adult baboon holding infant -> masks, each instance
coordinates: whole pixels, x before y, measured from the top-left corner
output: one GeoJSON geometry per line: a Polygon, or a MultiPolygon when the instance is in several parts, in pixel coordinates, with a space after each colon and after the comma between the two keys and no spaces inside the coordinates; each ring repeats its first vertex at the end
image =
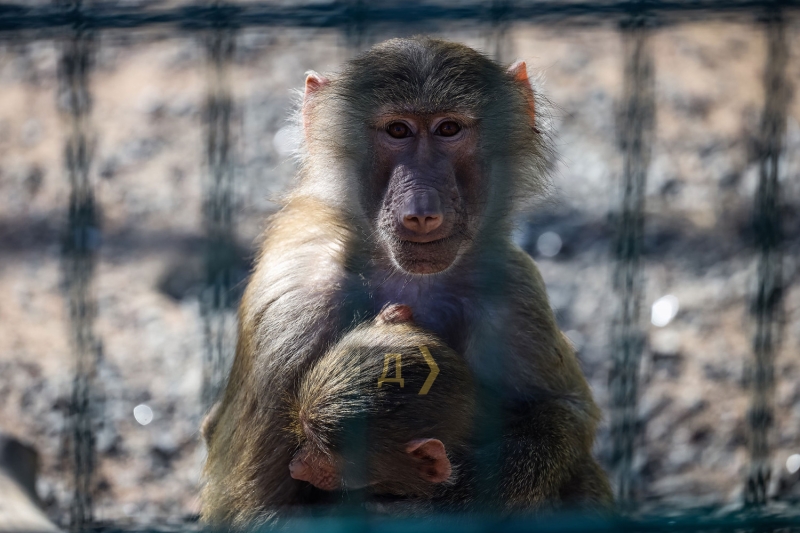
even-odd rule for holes
{"type": "Polygon", "coordinates": [[[479,390],[477,426],[502,435],[500,445],[487,447],[487,463],[498,462],[484,488],[474,495],[476,501],[493,501],[507,510],[538,509],[572,501],[610,502],[608,483],[590,453],[599,413],[571,346],[559,331],[535,263],[510,238],[513,212],[544,190],[546,179],[546,143],[537,125],[536,100],[523,61],[506,69],[467,46],[424,38],[388,40],[348,63],[337,77],[308,74],[302,108],[304,143],[299,185],[290,193],[282,210],[271,218],[254,272],[241,302],[236,356],[223,397],[206,425],[209,445],[202,517],[214,523],[245,524],[312,501],[318,496],[309,484],[292,478],[288,467],[297,451],[285,407],[311,365],[350,328],[373,317],[388,303],[409,305],[419,325],[437,335],[467,361],[479,390]]]}

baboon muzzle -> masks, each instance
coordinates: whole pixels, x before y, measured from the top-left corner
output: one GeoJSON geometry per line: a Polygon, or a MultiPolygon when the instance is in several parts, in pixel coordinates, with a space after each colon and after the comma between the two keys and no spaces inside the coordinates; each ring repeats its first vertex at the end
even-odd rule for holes
{"type": "Polygon", "coordinates": [[[432,233],[441,226],[444,220],[444,215],[439,194],[434,188],[420,188],[409,191],[402,204],[400,215],[401,222],[404,227],[415,234],[423,236],[432,233]]]}

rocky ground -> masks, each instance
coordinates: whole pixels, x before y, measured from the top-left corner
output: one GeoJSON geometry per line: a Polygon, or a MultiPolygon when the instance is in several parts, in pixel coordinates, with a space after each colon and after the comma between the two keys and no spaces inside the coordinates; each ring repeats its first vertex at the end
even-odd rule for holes
{"type": "MultiPolygon", "coordinates": [[[[650,42],[655,60],[656,127],[646,197],[644,326],[648,341],[642,364],[640,415],[644,436],[635,462],[642,479],[641,499],[658,506],[722,506],[740,501],[747,461],[748,370],[752,360],[753,320],[749,310],[757,284],[757,253],[749,226],[759,172],[754,147],[764,102],[763,71],[768,48],[765,33],[756,25],[700,22],[656,30],[650,42]],[[650,323],[651,304],[669,293],[678,299],[678,314],[663,328],[650,323]]],[[[203,110],[210,74],[200,40],[173,31],[101,34],[92,79],[93,180],[102,217],[102,238],[92,290],[97,305],[96,334],[103,344],[97,383],[103,407],[99,413],[96,513],[99,519],[135,524],[181,520],[195,514],[204,449],[198,437],[204,329],[198,298],[203,282],[203,232],[201,206],[206,163],[203,110]],[[152,408],[152,422],[141,426],[132,413],[139,403],[152,408]]],[[[68,120],[57,98],[60,42],[8,40],[0,42],[0,428],[36,446],[44,459],[39,491],[51,517],[64,525],[71,496],[69,457],[64,453],[65,413],[72,381],[73,361],[60,258],[69,188],[63,157],[68,120]]],[[[575,343],[599,404],[608,406],[609,335],[617,298],[611,284],[613,268],[609,247],[615,228],[608,214],[617,208],[623,163],[614,122],[623,92],[624,42],[614,28],[567,28],[516,25],[498,42],[484,29],[441,27],[433,33],[490,51],[499,48],[503,61],[526,58],[553,104],[552,123],[559,155],[554,171],[555,192],[521,220],[516,239],[538,260],[561,325],[575,343]]],[[[291,184],[293,164],[287,157],[287,119],[305,70],[333,71],[354,52],[344,35],[328,31],[250,30],[239,33],[228,79],[234,100],[234,220],[244,273],[264,218],[276,209],[278,196],[291,184]]],[[[800,474],[789,474],[786,459],[800,451],[800,287],[798,283],[800,178],[800,97],[790,104],[784,155],[780,166],[785,235],[783,340],[776,358],[772,494],[800,498],[800,474]]],[[[800,24],[787,28],[790,50],[787,77],[800,84],[800,24]]],[[[610,448],[607,416],[597,441],[597,454],[607,464],[610,448]]],[[[384,31],[366,34],[365,43],[392,36],[384,31]]]]}

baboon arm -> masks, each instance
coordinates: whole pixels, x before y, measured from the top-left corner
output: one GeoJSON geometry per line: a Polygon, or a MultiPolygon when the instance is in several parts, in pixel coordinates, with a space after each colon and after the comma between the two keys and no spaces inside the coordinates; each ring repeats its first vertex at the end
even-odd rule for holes
{"type": "Polygon", "coordinates": [[[524,510],[556,505],[605,506],[611,503],[611,490],[605,475],[591,455],[591,443],[594,431],[594,420],[582,409],[562,400],[553,400],[536,403],[523,414],[513,416],[505,432],[502,448],[503,463],[501,477],[501,490],[506,507],[510,510],[524,510]]]}
{"type": "Polygon", "coordinates": [[[568,498],[569,486],[592,486],[600,493],[595,499],[605,500],[611,498],[607,482],[594,461],[591,452],[597,423],[600,415],[573,348],[557,326],[547,298],[544,283],[534,262],[522,250],[511,249],[506,262],[505,284],[490,295],[483,322],[477,326],[467,354],[473,368],[500,400],[493,406],[485,406],[488,417],[501,416],[503,441],[498,451],[501,462],[498,473],[503,501],[509,509],[530,509],[552,504],[568,498]],[[584,468],[600,476],[597,482],[575,483],[584,468]]]}
{"type": "Polygon", "coordinates": [[[288,466],[297,445],[290,434],[287,405],[304,372],[336,338],[347,324],[341,295],[347,291],[340,255],[346,243],[346,231],[330,221],[339,219],[323,206],[301,199],[292,202],[272,218],[256,269],[246,290],[239,311],[239,330],[235,358],[222,398],[209,417],[204,428],[208,442],[208,458],[204,472],[206,482],[203,492],[203,519],[207,522],[242,526],[270,518],[282,509],[308,500],[308,485],[291,478],[288,466]]]}
{"type": "Polygon", "coordinates": [[[332,329],[323,329],[313,322],[314,314],[307,312],[304,316],[289,303],[277,301],[271,304],[262,316],[264,323],[283,324],[288,317],[303,334],[283,326],[280,331],[269,332],[271,339],[261,339],[255,347],[251,341],[258,336],[253,331],[240,335],[236,358],[225,392],[211,419],[203,496],[203,520],[215,524],[228,524],[238,527],[250,526],[273,518],[288,506],[306,502],[307,485],[290,477],[289,467],[296,443],[289,429],[288,405],[304,371],[324,350],[332,336],[332,329]]]}

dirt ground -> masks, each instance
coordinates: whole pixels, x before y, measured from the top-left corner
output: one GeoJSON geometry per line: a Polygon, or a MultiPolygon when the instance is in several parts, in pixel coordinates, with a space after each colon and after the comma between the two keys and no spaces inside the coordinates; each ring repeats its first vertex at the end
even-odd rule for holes
{"type": "MultiPolygon", "coordinates": [[[[202,205],[204,177],[207,173],[203,111],[210,73],[200,39],[176,31],[100,34],[91,81],[92,177],[101,214],[101,244],[91,291],[98,307],[94,328],[102,344],[97,383],[102,404],[98,413],[96,518],[134,524],[180,521],[195,514],[204,450],[199,438],[204,327],[198,296],[204,283],[202,205]],[[132,413],[140,403],[152,408],[152,422],[141,426],[132,413]]],[[[756,288],[758,254],[749,229],[759,172],[753,149],[764,104],[763,74],[768,42],[762,28],[748,24],[699,22],[654,30],[650,43],[655,63],[656,131],[647,181],[643,319],[646,335],[639,412],[643,434],[634,464],[642,479],[641,499],[657,506],[723,506],[740,502],[748,461],[747,418],[754,326],[750,309],[756,288]],[[680,303],[676,317],[663,328],[650,324],[652,304],[669,293],[680,303]]],[[[43,460],[39,491],[50,517],[64,525],[68,516],[72,480],[64,450],[65,418],[74,369],[60,255],[69,190],[63,155],[69,120],[57,98],[59,41],[0,40],[0,429],[37,446],[43,460]]],[[[609,214],[617,208],[623,164],[615,123],[623,89],[624,45],[614,27],[571,29],[516,24],[502,37],[502,60],[526,59],[553,105],[551,116],[559,157],[555,165],[553,195],[522,219],[514,238],[538,261],[561,325],[575,344],[599,405],[608,407],[609,335],[617,298],[611,285],[613,267],[609,247],[614,230],[609,214]],[[551,258],[541,235],[555,232],[563,244],[551,258]]],[[[293,163],[286,155],[287,119],[306,70],[334,71],[355,52],[341,33],[309,30],[240,31],[228,79],[234,103],[234,224],[245,270],[264,220],[292,181],[293,163]]],[[[800,286],[797,282],[800,253],[800,97],[791,102],[780,172],[784,220],[784,328],[776,366],[772,493],[781,498],[800,498],[800,475],[787,471],[786,460],[800,450],[800,286]]],[[[434,34],[490,51],[497,45],[485,30],[442,27],[434,34]]],[[[800,85],[800,24],[787,28],[790,51],[787,78],[800,85]]],[[[597,456],[608,465],[611,447],[607,416],[596,442],[597,456]]],[[[366,44],[392,36],[387,33],[367,34],[366,44]]]]}

